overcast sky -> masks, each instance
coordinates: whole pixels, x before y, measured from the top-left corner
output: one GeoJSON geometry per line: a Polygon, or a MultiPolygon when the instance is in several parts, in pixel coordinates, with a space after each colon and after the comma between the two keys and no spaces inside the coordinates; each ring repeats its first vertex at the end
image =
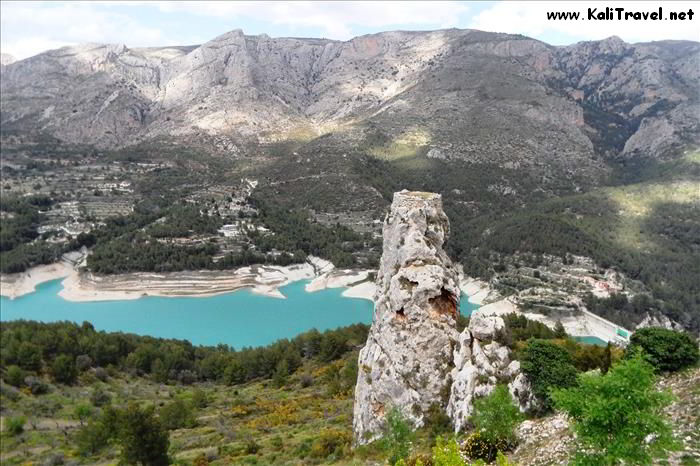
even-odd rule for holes
{"type": "Polygon", "coordinates": [[[321,37],[344,40],[360,35],[389,30],[425,30],[456,27],[522,34],[556,45],[565,45],[584,40],[594,40],[616,35],[628,42],[637,42],[670,39],[700,40],[700,17],[694,17],[692,21],[547,21],[546,12],[553,10],[586,12],[589,7],[623,7],[627,10],[654,11],[661,5],[665,11],[686,11],[690,8],[700,16],[700,1],[684,2],[658,1],[652,2],[368,2],[152,2],[142,1],[120,2],[26,2],[4,1],[0,3],[0,50],[22,59],[49,49],[82,42],[125,43],[128,47],[200,44],[232,29],[242,29],[247,34],[267,34],[273,37],[321,37]]]}

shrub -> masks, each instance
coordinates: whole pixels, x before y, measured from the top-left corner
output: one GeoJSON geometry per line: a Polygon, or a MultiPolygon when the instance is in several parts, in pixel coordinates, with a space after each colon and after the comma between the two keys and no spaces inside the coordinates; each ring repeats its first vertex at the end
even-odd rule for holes
{"type": "Polygon", "coordinates": [[[304,458],[312,453],[311,452],[313,443],[312,440],[307,438],[300,442],[295,451],[295,454],[300,458],[304,458]]]}
{"type": "Polygon", "coordinates": [[[160,421],[165,429],[170,430],[174,430],[184,428],[190,428],[195,426],[196,422],[191,406],[179,398],[160,409],[159,414],[160,421]]]}
{"type": "Polygon", "coordinates": [[[91,392],[90,400],[93,405],[97,407],[103,406],[109,404],[111,401],[111,397],[102,387],[98,386],[91,392]]]}
{"type": "Polygon", "coordinates": [[[131,404],[119,414],[119,422],[118,439],[122,448],[121,455],[121,462],[128,464],[146,464],[154,466],[166,465],[171,464],[168,457],[169,439],[167,431],[156,416],[153,408],[140,409],[137,405],[131,404]]]}
{"type": "Polygon", "coordinates": [[[192,403],[193,407],[200,409],[205,408],[209,403],[209,399],[205,391],[201,389],[195,389],[192,395],[192,403]]]}
{"type": "Polygon", "coordinates": [[[21,397],[21,392],[16,388],[10,385],[6,384],[0,384],[0,399],[5,400],[18,401],[21,397]]]}
{"type": "Polygon", "coordinates": [[[92,367],[92,359],[87,355],[84,354],[77,356],[75,361],[76,367],[79,372],[83,372],[91,367],[92,367]]]}
{"type": "Polygon", "coordinates": [[[24,383],[28,386],[30,390],[33,395],[38,395],[47,393],[49,389],[48,385],[43,382],[42,380],[35,376],[28,376],[24,378],[24,383]]]}
{"type": "Polygon", "coordinates": [[[26,421],[26,418],[22,416],[12,417],[7,419],[7,424],[6,428],[9,433],[14,436],[21,434],[24,430],[24,425],[26,421]]]}
{"type": "Polygon", "coordinates": [[[331,455],[342,456],[345,448],[349,447],[351,443],[351,434],[348,432],[335,429],[325,429],[313,443],[311,449],[311,456],[318,458],[325,458],[331,455]]]}
{"type": "Polygon", "coordinates": [[[475,459],[480,459],[489,462],[493,461],[495,459],[498,452],[498,445],[492,442],[481,432],[476,431],[470,434],[465,441],[462,447],[462,451],[470,458],[475,459]]]}
{"type": "Polygon", "coordinates": [[[700,358],[700,354],[697,344],[689,334],[662,328],[652,328],[639,329],[631,336],[626,355],[632,355],[640,346],[644,351],[644,357],[657,369],[663,371],[675,371],[696,364],[700,358]]]}
{"type": "Polygon", "coordinates": [[[433,450],[433,455],[432,464],[435,466],[464,466],[465,464],[460,454],[459,448],[455,439],[444,440],[440,435],[436,439],[436,444],[433,450]]]}
{"type": "Polygon", "coordinates": [[[22,387],[25,375],[24,371],[19,367],[15,365],[12,365],[7,368],[4,378],[7,383],[13,386],[18,387],[22,387]]]}
{"type": "Polygon", "coordinates": [[[60,354],[54,361],[52,365],[52,374],[55,380],[58,382],[66,384],[72,384],[77,379],[77,370],[75,364],[74,358],[65,354],[60,354]]]}
{"type": "Polygon", "coordinates": [[[432,456],[425,454],[412,454],[406,461],[400,460],[397,464],[404,462],[405,466],[434,466],[433,460],[432,456]]]}
{"type": "Polygon", "coordinates": [[[551,389],[573,387],[577,382],[576,376],[577,372],[573,365],[571,357],[565,349],[551,342],[543,340],[531,339],[523,351],[521,358],[521,369],[532,385],[534,394],[541,400],[541,411],[545,412],[551,410],[553,406],[549,393],[551,389]]]}
{"type": "Polygon", "coordinates": [[[654,368],[638,353],[612,367],[607,375],[587,374],[579,375],[579,387],[555,390],[552,395],[558,409],[565,411],[572,420],[578,441],[578,449],[575,459],[575,464],[619,464],[621,460],[626,464],[651,464],[652,454],[673,446],[672,431],[663,416],[663,409],[672,401],[670,396],[655,389],[654,368]]]}
{"type": "Polygon", "coordinates": [[[271,445],[277,450],[282,450],[284,443],[283,445],[283,440],[281,436],[277,435],[271,439],[271,445]]]}
{"type": "Polygon", "coordinates": [[[246,440],[245,447],[245,453],[248,454],[256,454],[260,451],[261,447],[252,436],[246,440]]]}
{"type": "Polygon", "coordinates": [[[101,367],[97,367],[96,369],[95,367],[95,377],[99,380],[103,382],[106,382],[108,378],[108,374],[107,370],[101,367]]]}
{"type": "Polygon", "coordinates": [[[398,408],[394,407],[387,413],[384,429],[383,441],[383,446],[388,455],[390,464],[394,464],[400,459],[404,459],[408,456],[414,436],[413,430],[404,416],[398,408]]]}
{"type": "Polygon", "coordinates": [[[313,383],[313,376],[310,374],[306,373],[301,375],[300,380],[300,384],[302,388],[306,388],[312,385],[313,383]]]}
{"type": "Polygon", "coordinates": [[[439,435],[451,432],[452,430],[452,421],[443,408],[437,403],[432,403],[424,417],[424,426],[430,429],[431,437],[435,438],[439,435]]]}
{"type": "Polygon", "coordinates": [[[514,404],[506,385],[499,385],[486,397],[473,400],[474,412],[470,420],[476,429],[486,441],[495,446],[497,450],[507,451],[515,445],[516,441],[515,429],[522,419],[519,408],[514,404]]]}

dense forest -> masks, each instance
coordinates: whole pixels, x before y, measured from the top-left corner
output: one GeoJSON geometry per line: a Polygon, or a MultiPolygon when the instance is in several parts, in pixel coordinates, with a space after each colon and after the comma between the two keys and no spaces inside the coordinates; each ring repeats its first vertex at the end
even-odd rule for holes
{"type": "Polygon", "coordinates": [[[264,347],[235,349],[222,344],[216,347],[193,346],[189,341],[164,339],[131,334],[98,332],[87,321],[81,325],[65,322],[47,324],[30,321],[14,321],[1,324],[0,364],[5,368],[17,368],[28,373],[50,373],[66,384],[76,380],[80,370],[95,367],[134,371],[138,374],[151,375],[158,381],[176,381],[184,383],[206,380],[230,383],[241,383],[258,378],[270,378],[278,370],[284,370],[286,374],[295,371],[304,359],[313,359],[324,362],[331,362],[362,345],[366,339],[368,328],[364,323],[322,332],[311,330],[289,340],[285,339],[264,347]]]}
{"type": "Polygon", "coordinates": [[[3,196],[0,200],[0,273],[12,273],[24,271],[30,266],[55,262],[65,252],[70,249],[62,245],[52,244],[43,240],[38,233],[37,228],[42,218],[41,210],[49,208],[54,202],[50,197],[42,195],[36,195],[27,197],[3,196]]]}

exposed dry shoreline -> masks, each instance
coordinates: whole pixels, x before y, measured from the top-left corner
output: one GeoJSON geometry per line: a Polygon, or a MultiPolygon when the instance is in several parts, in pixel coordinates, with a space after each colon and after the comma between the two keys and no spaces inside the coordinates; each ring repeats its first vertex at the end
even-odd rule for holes
{"type": "Polygon", "coordinates": [[[44,282],[66,277],[75,272],[72,267],[62,262],[52,264],[39,266],[31,268],[24,272],[15,274],[0,274],[0,295],[13,299],[36,291],[36,286],[44,282]]]}
{"type": "Polygon", "coordinates": [[[521,313],[529,319],[541,322],[551,328],[555,327],[559,320],[569,335],[578,337],[593,336],[607,342],[623,343],[618,334],[618,328],[629,334],[631,331],[613,323],[584,309],[577,313],[555,319],[546,315],[529,312],[522,312],[511,297],[502,298],[497,292],[492,290],[488,283],[478,279],[465,276],[460,280],[460,287],[463,293],[469,296],[469,302],[480,305],[479,312],[491,315],[503,315],[511,313],[521,313]]]}
{"type": "MultiPolygon", "coordinates": [[[[244,288],[251,288],[253,292],[276,298],[286,298],[278,289],[294,281],[316,278],[306,289],[310,292],[328,288],[347,287],[367,279],[368,271],[336,270],[330,262],[311,256],[306,263],[287,266],[249,266],[230,271],[198,271],[159,273],[134,273],[106,276],[99,276],[83,271],[79,271],[64,263],[35,267],[25,272],[17,274],[0,275],[0,294],[11,299],[33,292],[40,283],[65,277],[62,283],[63,289],[58,293],[64,299],[77,302],[86,301],[128,300],[148,296],[183,297],[204,297],[227,293],[244,288]]],[[[373,300],[373,290],[365,285],[354,290],[347,296],[373,300]]]]}

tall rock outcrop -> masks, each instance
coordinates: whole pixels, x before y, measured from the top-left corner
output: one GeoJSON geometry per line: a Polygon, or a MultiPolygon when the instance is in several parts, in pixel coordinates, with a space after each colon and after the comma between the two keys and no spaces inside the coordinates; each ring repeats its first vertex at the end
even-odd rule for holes
{"type": "Polygon", "coordinates": [[[508,388],[514,400],[523,412],[536,409],[537,403],[528,380],[520,371],[520,362],[512,359],[509,348],[496,341],[499,333],[505,330],[505,322],[499,314],[504,312],[493,306],[486,306],[472,313],[468,327],[460,335],[453,357],[454,367],[451,373],[452,383],[447,408],[447,414],[452,420],[456,431],[464,430],[473,411],[473,399],[490,394],[497,384],[508,384],[508,388]]]}
{"type": "Polygon", "coordinates": [[[433,403],[448,396],[451,384],[449,375],[453,367],[453,348],[458,336],[456,324],[460,295],[457,271],[443,249],[443,245],[449,233],[449,222],[443,210],[441,195],[431,193],[402,191],[395,194],[391,208],[383,227],[383,252],[376,283],[377,287],[373,322],[366,345],[360,352],[358,379],[355,394],[354,417],[354,433],[356,443],[365,443],[379,437],[387,412],[395,406],[417,427],[423,424],[424,414],[433,403]]]}
{"type": "Polygon", "coordinates": [[[401,191],[395,194],[391,208],[383,227],[383,252],[376,282],[375,308],[373,322],[366,344],[359,354],[359,368],[355,396],[353,427],[356,444],[367,443],[381,436],[387,412],[395,407],[416,427],[423,426],[425,413],[435,404],[449,415],[457,432],[465,427],[471,414],[474,398],[488,395],[498,383],[507,383],[511,394],[523,412],[534,407],[535,402],[527,380],[520,372],[519,361],[511,361],[509,348],[496,341],[505,324],[499,306],[486,306],[472,313],[468,327],[460,334],[456,328],[460,296],[457,270],[442,248],[449,234],[449,222],[443,210],[441,196],[433,193],[401,191]]]}

